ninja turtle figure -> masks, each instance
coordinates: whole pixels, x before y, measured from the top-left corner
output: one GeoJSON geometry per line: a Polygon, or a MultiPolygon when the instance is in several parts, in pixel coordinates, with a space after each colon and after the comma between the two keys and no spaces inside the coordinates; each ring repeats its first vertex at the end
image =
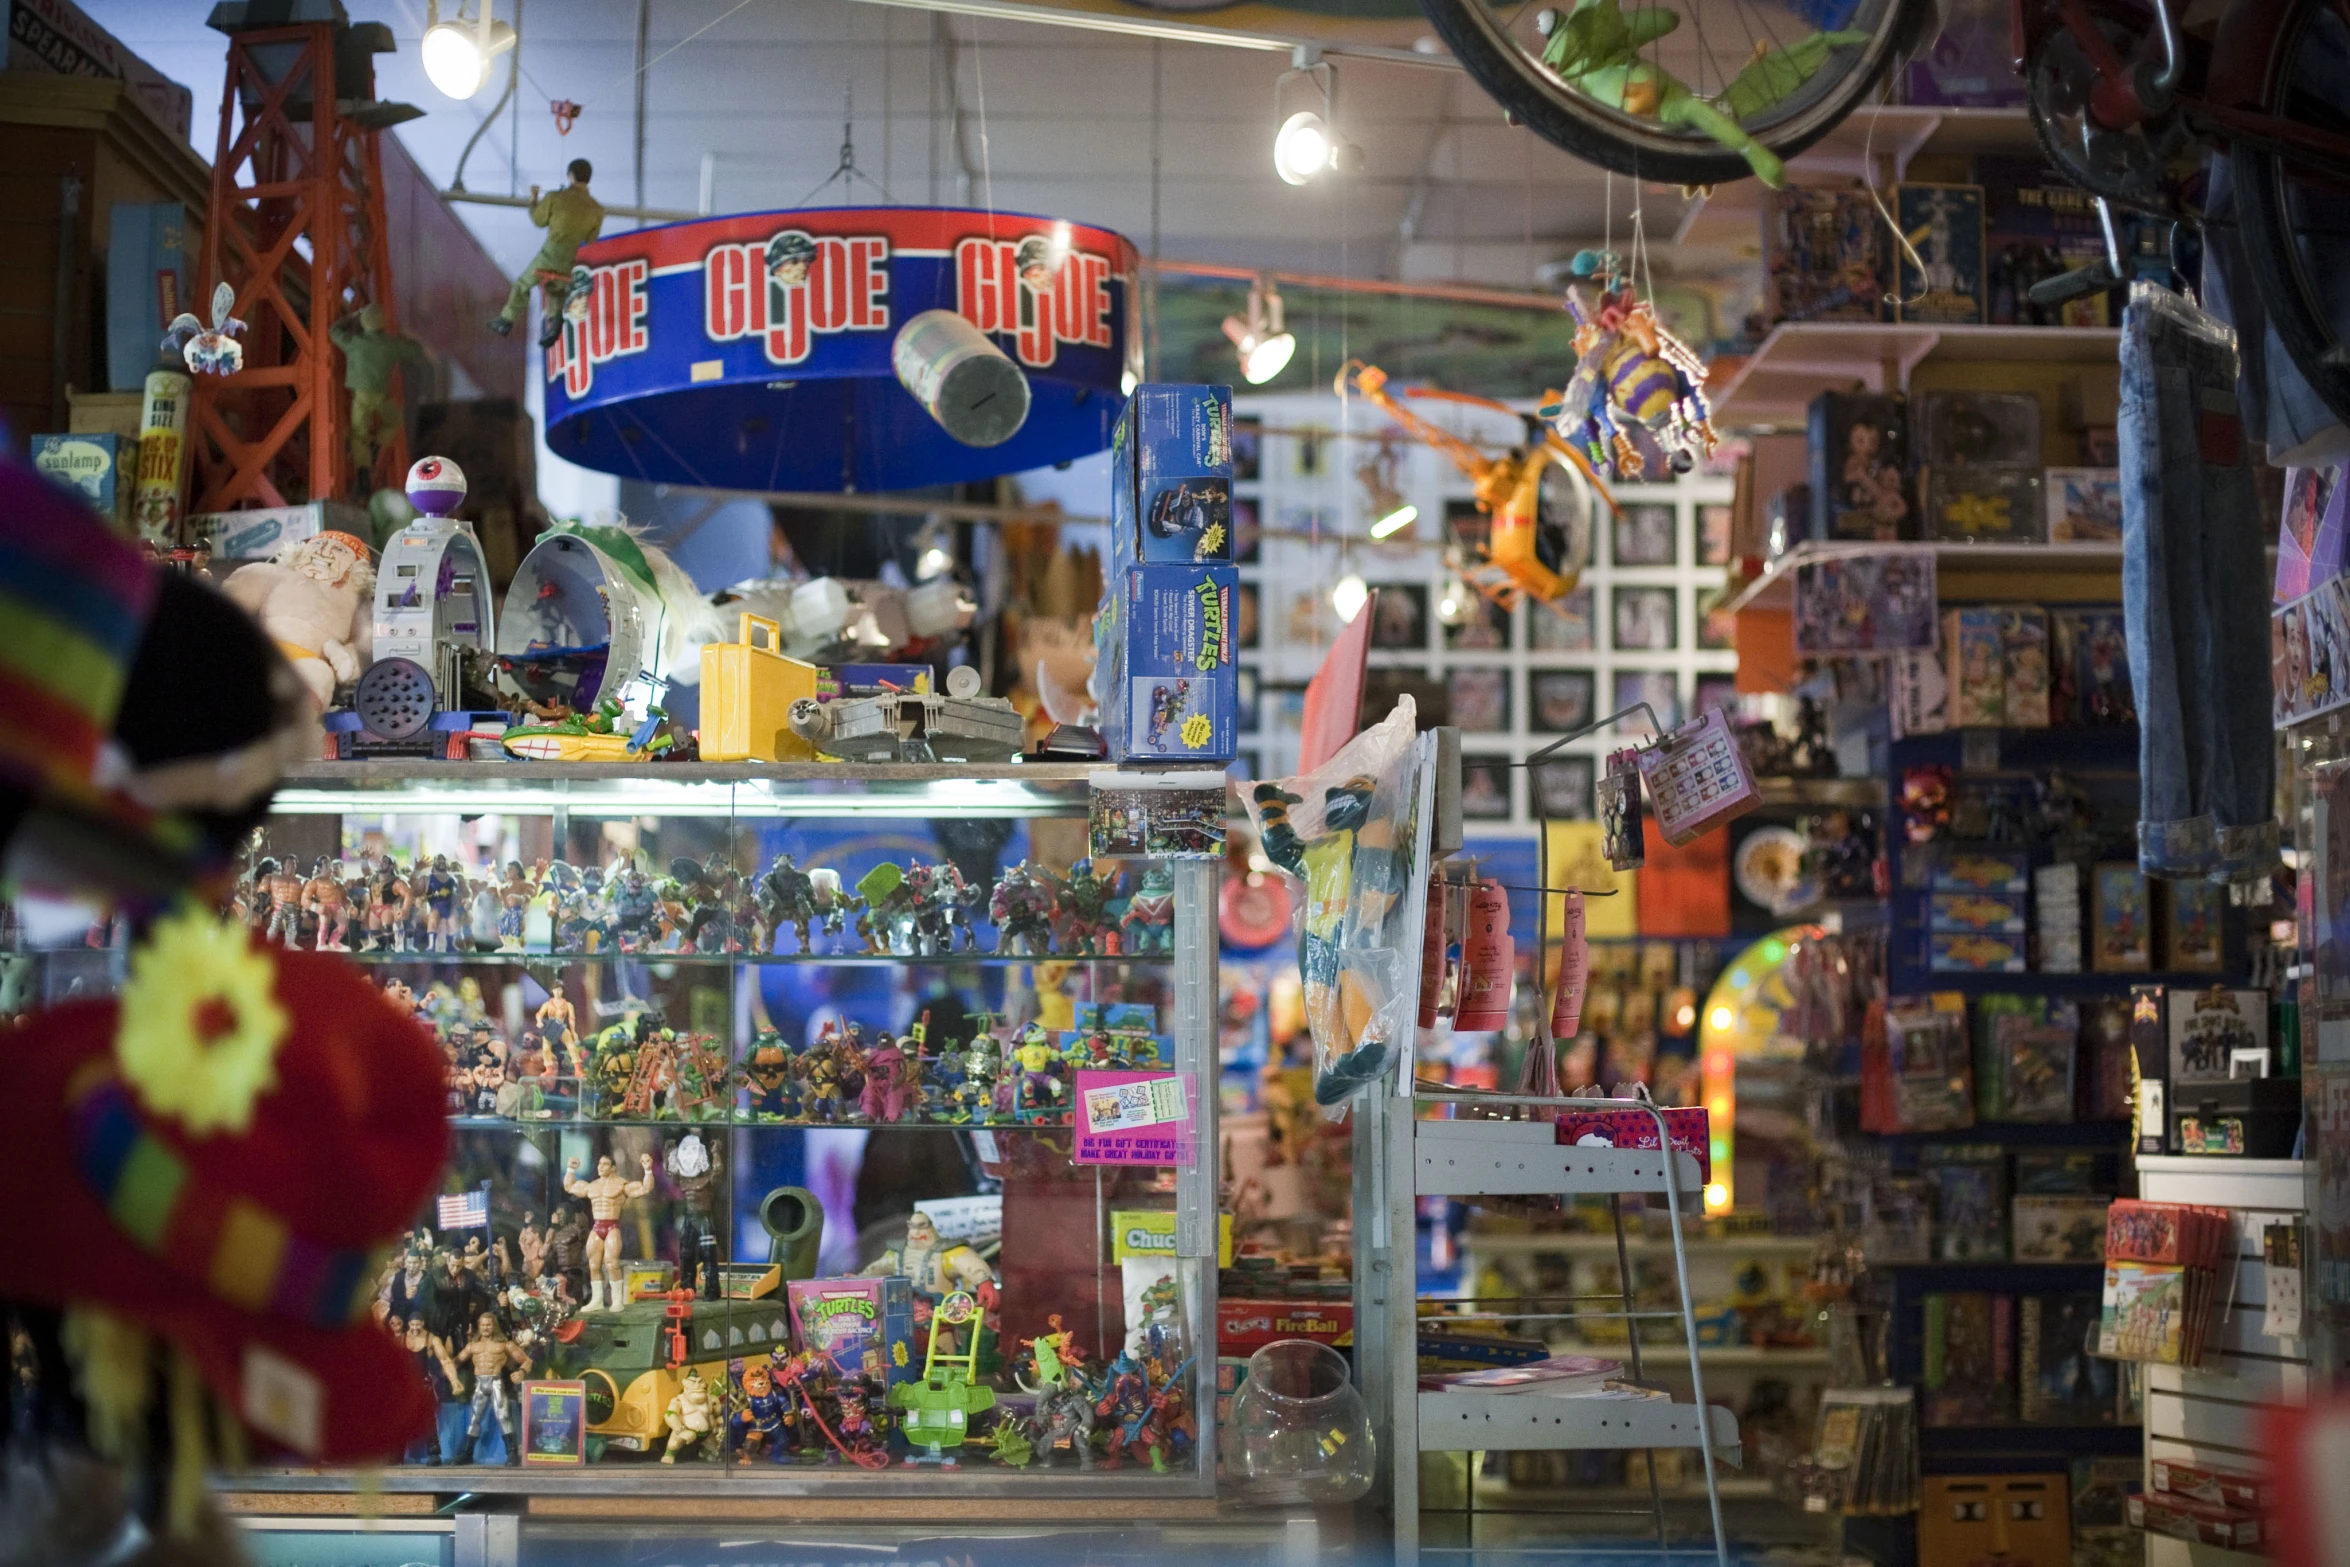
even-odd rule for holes
{"type": "Polygon", "coordinates": [[[742,1074],[747,1091],[747,1115],[758,1121],[788,1121],[798,1118],[794,1092],[795,1066],[792,1054],[777,1031],[765,1027],[758,1032],[753,1047],[743,1063],[742,1074]]]}
{"type": "Polygon", "coordinates": [[[1025,1121],[1059,1114],[1066,1096],[1066,1086],[1060,1074],[1061,1060],[1051,1043],[1049,1034],[1040,1024],[1030,1023],[1014,1052],[1020,1068],[1016,1100],[1016,1112],[1019,1119],[1025,1121]]]}
{"type": "Polygon", "coordinates": [[[856,889],[864,905],[857,915],[856,928],[870,954],[879,955],[894,952],[909,956],[917,909],[916,889],[907,871],[893,862],[883,861],[861,878],[856,889]]]}

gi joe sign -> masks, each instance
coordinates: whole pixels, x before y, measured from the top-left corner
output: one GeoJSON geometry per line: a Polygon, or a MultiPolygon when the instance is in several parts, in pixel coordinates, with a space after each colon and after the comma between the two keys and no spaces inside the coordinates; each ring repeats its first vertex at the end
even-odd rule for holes
{"type": "Polygon", "coordinates": [[[1139,373],[1139,343],[1132,325],[1136,255],[1128,241],[1108,230],[1042,218],[957,209],[853,208],[740,215],[643,230],[583,246],[561,337],[543,355],[548,441],[555,452],[583,465],[646,480],[750,491],[894,489],[994,476],[1105,450],[1130,373],[1139,373]],[[952,310],[993,340],[1030,381],[1030,414],[1015,436],[991,448],[963,446],[943,431],[896,379],[890,355],[897,330],[924,310],[952,310]]]}

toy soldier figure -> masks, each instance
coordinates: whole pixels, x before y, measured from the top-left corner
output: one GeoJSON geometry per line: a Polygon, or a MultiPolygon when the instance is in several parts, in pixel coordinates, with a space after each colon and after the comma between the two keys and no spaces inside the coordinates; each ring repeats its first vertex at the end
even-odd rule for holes
{"type": "Polygon", "coordinates": [[[330,340],[345,356],[345,386],[350,398],[348,445],[354,471],[363,489],[371,489],[378,452],[403,423],[402,402],[391,390],[391,375],[403,362],[424,366],[430,362],[421,344],[405,334],[387,329],[385,310],[380,302],[371,302],[329,327],[330,340]]]}
{"type": "Polygon", "coordinates": [[[642,1178],[632,1182],[618,1175],[614,1161],[608,1154],[598,1158],[596,1178],[586,1181],[578,1180],[579,1160],[573,1159],[567,1165],[564,1189],[568,1194],[588,1201],[593,1222],[584,1248],[590,1295],[580,1308],[582,1314],[607,1309],[617,1310],[625,1305],[618,1220],[626,1201],[644,1198],[651,1189],[653,1165],[650,1155],[640,1155],[642,1178]],[[604,1305],[604,1287],[609,1285],[610,1307],[604,1305]]]}
{"type": "Polygon", "coordinates": [[[713,1198],[720,1179],[718,1150],[704,1143],[697,1133],[689,1132],[666,1148],[663,1162],[678,1199],[678,1286],[693,1290],[704,1300],[718,1300],[717,1255],[719,1242],[716,1228],[713,1198]]]}
{"type": "Polygon", "coordinates": [[[574,159],[568,166],[570,186],[542,196],[534,184],[529,215],[533,224],[547,230],[547,238],[534,259],[514,281],[505,306],[489,325],[500,337],[510,333],[516,320],[526,312],[531,287],[544,282],[546,309],[539,340],[541,348],[552,346],[561,334],[565,306],[574,282],[574,270],[581,245],[598,237],[606,213],[588,190],[593,168],[587,159],[574,159]]]}
{"type": "Polygon", "coordinates": [[[477,1318],[474,1336],[455,1356],[459,1362],[470,1366],[475,1376],[465,1436],[469,1447],[478,1441],[483,1413],[487,1408],[496,1420],[509,1464],[517,1461],[516,1436],[509,1418],[506,1379],[509,1368],[528,1372],[529,1354],[505,1337],[493,1312],[483,1311],[477,1318]]]}

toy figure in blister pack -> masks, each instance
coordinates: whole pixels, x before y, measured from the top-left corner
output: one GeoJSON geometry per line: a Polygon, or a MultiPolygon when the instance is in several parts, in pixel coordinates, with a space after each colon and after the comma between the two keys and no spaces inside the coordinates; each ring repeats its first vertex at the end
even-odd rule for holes
{"type": "Polygon", "coordinates": [[[1602,271],[1602,293],[1588,300],[1576,285],[1566,288],[1566,305],[1577,325],[1573,340],[1579,362],[1559,402],[1537,410],[1599,469],[1622,481],[1686,472],[1718,445],[1704,391],[1705,369],[1697,356],[1660,324],[1651,303],[1635,298],[1612,253],[1590,268],[1591,252],[1576,256],[1579,272],[1602,271]]]}
{"type": "Polygon", "coordinates": [[[1717,95],[1703,98],[1656,62],[1656,42],[1679,28],[1680,15],[1663,7],[1645,6],[1627,15],[1616,0],[1580,0],[1562,17],[1550,11],[1542,61],[1575,89],[1611,109],[1670,127],[1692,129],[1740,155],[1763,183],[1777,189],[1785,181],[1782,159],[1748,135],[1739,123],[1801,92],[1835,50],[1867,44],[1868,33],[1850,30],[1812,32],[1783,47],[1762,46],[1717,95]]]}
{"type": "Polygon", "coordinates": [[[1173,882],[1171,869],[1162,864],[1152,864],[1145,871],[1140,885],[1128,898],[1119,922],[1121,951],[1139,954],[1164,954],[1172,951],[1173,882]]]}
{"type": "Polygon", "coordinates": [[[1172,1331],[1180,1316],[1181,1305],[1179,1288],[1171,1274],[1164,1274],[1145,1287],[1138,1298],[1140,1324],[1149,1332],[1165,1333],[1172,1331]]]}
{"type": "Polygon", "coordinates": [[[1022,955],[1051,954],[1055,950],[1052,923],[1058,879],[1025,859],[1008,868],[997,882],[990,900],[990,919],[998,927],[1000,952],[1022,955]]]}
{"type": "Polygon", "coordinates": [[[1169,683],[1153,683],[1150,693],[1149,712],[1146,730],[1146,746],[1153,751],[1164,750],[1167,731],[1177,726],[1184,716],[1188,705],[1191,683],[1188,678],[1178,678],[1169,683]]]}
{"type": "MultiPolygon", "coordinates": [[[[1402,857],[1396,849],[1399,821],[1370,814],[1377,780],[1358,773],[1324,789],[1318,831],[1309,837],[1296,829],[1291,812],[1306,800],[1274,780],[1257,784],[1253,793],[1266,855],[1305,885],[1300,961],[1308,1020],[1322,1060],[1315,1091],[1321,1103],[1337,1103],[1384,1071],[1391,1060],[1394,1042],[1377,1020],[1382,1000],[1372,979],[1347,964],[1341,950],[1351,930],[1364,946],[1382,926],[1404,887],[1402,857]]],[[[1409,710],[1399,704],[1398,712],[1409,722],[1409,710]]]]}
{"type": "Polygon", "coordinates": [[[1951,770],[1943,765],[1910,767],[1903,772],[1900,802],[1906,840],[1913,845],[1924,845],[1932,842],[1949,827],[1951,814],[1951,770]]]}

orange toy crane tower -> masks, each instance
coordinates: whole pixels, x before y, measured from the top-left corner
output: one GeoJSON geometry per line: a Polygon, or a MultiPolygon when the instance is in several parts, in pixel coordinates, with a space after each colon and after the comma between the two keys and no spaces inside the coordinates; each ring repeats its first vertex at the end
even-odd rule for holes
{"type": "Polygon", "coordinates": [[[268,5],[222,0],[208,20],[230,40],[197,299],[225,280],[236,292],[232,314],[246,321],[244,368],[231,376],[198,375],[193,398],[194,514],[364,495],[387,472],[395,483],[407,464],[404,434],[385,442],[372,474],[355,474],[346,439],[349,419],[340,356],[327,335],[334,322],[372,302],[384,308],[386,330],[396,330],[376,133],[421,111],[375,101],[372,56],[393,50],[391,30],[382,23],[349,23],[338,0],[280,0],[268,5]]]}
{"type": "Polygon", "coordinates": [[[1382,410],[1407,432],[1448,457],[1471,482],[1476,506],[1490,518],[1490,534],[1481,559],[1463,563],[1462,579],[1504,608],[1513,607],[1522,594],[1548,606],[1572,592],[1591,553],[1587,526],[1566,528],[1567,537],[1551,552],[1542,550],[1543,484],[1562,461],[1583,478],[1613,514],[1617,505],[1586,458],[1535,419],[1488,398],[1424,387],[1389,390],[1385,371],[1351,360],[1339,372],[1335,386],[1340,396],[1358,395],[1382,410]],[[1525,441],[1499,458],[1437,426],[1399,399],[1447,401],[1491,409],[1522,421],[1525,441]]]}

